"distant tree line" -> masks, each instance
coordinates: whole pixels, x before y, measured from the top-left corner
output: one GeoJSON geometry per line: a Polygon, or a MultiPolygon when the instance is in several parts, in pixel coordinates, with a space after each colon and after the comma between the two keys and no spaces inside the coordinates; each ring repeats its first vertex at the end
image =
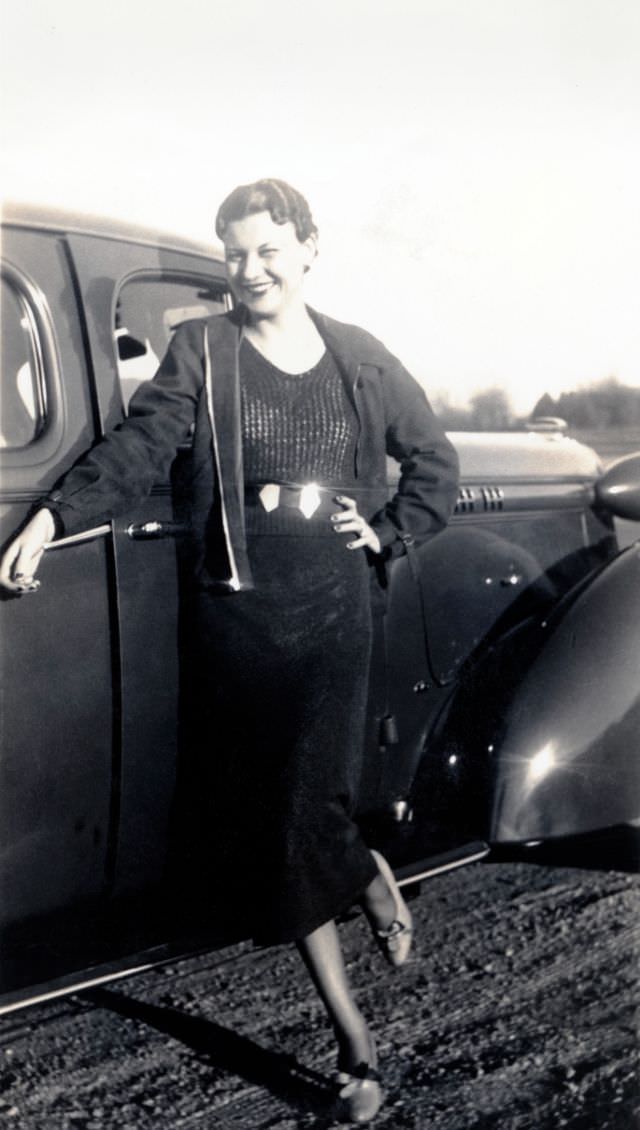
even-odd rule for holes
{"type": "Polygon", "coordinates": [[[441,421],[448,430],[457,431],[471,430],[475,431],[494,430],[504,430],[515,426],[516,422],[507,393],[498,386],[479,391],[470,397],[468,407],[458,407],[451,404],[445,395],[434,397],[434,407],[441,421]]]}
{"type": "Polygon", "coordinates": [[[634,427],[640,425],[640,389],[623,385],[616,378],[612,377],[587,387],[560,394],[555,400],[547,394],[540,398],[533,411],[533,415],[554,415],[564,418],[571,428],[603,429],[625,427],[634,427]]]}
{"type": "Polygon", "coordinates": [[[570,428],[603,430],[614,428],[640,426],[640,389],[621,384],[615,376],[572,391],[561,393],[556,399],[546,393],[537,401],[530,415],[524,417],[514,414],[507,393],[498,386],[478,391],[470,398],[468,406],[462,408],[451,405],[446,396],[434,397],[434,406],[445,427],[454,431],[472,430],[477,431],[504,430],[521,427],[534,417],[547,416],[561,417],[570,428]]]}

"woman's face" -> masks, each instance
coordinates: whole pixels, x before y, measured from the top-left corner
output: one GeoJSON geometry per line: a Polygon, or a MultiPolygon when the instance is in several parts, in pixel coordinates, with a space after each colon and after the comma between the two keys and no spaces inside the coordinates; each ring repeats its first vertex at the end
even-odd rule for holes
{"type": "Polygon", "coordinates": [[[290,307],[302,301],[302,288],[304,276],[316,253],[315,239],[311,237],[303,243],[299,241],[293,223],[276,224],[268,211],[251,214],[243,219],[229,223],[224,239],[226,267],[230,286],[237,301],[243,303],[255,318],[275,318],[290,307]]]}

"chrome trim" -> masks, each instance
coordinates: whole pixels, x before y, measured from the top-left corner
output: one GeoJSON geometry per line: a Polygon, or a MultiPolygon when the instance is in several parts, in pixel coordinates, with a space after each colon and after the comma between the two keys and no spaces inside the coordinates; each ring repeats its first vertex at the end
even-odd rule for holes
{"type": "Polygon", "coordinates": [[[212,376],[212,372],[207,329],[205,324],[204,329],[205,384],[208,411],[212,435],[212,443],[219,487],[223,527],[231,571],[229,585],[234,591],[238,591],[241,586],[231,540],[225,498],[225,485],[222,479],[218,439],[214,414],[212,376]]]}
{"type": "Polygon", "coordinates": [[[504,497],[504,489],[494,486],[488,486],[482,487],[480,492],[483,500],[484,509],[494,511],[503,509],[504,497]]]}
{"type": "Polygon", "coordinates": [[[73,982],[66,986],[36,994],[4,1005],[0,1004],[0,1016],[29,1007],[83,991],[99,985],[145,972],[168,959],[164,958],[157,962],[150,962],[137,966],[132,966],[115,972],[107,973],[80,981],[73,982]]]}
{"type": "Polygon", "coordinates": [[[476,493],[472,487],[461,486],[455,506],[454,510],[454,514],[472,512],[476,509],[475,508],[476,493]]]}
{"type": "Polygon", "coordinates": [[[54,541],[45,543],[43,548],[46,550],[53,550],[78,544],[92,540],[99,537],[107,536],[111,531],[111,524],[105,524],[80,533],[61,538],[54,541]]]}
{"type": "Polygon", "coordinates": [[[33,422],[34,434],[27,443],[17,446],[9,444],[2,450],[9,452],[23,449],[35,443],[45,430],[50,416],[47,383],[47,359],[45,351],[55,358],[49,330],[50,322],[46,301],[39,288],[8,260],[3,260],[0,266],[0,275],[13,290],[19,302],[22,314],[26,321],[34,362],[33,386],[36,416],[33,422]],[[43,347],[43,338],[48,339],[43,347]]]}
{"type": "Polygon", "coordinates": [[[127,536],[133,540],[156,540],[169,537],[178,537],[189,533],[189,527],[184,524],[151,519],[143,523],[130,523],[126,529],[127,536]]]}
{"type": "Polygon", "coordinates": [[[440,863],[438,857],[434,857],[434,862],[430,865],[428,860],[417,863],[415,872],[410,867],[400,868],[396,874],[398,886],[407,886],[424,879],[456,869],[481,860],[489,854],[490,846],[486,844],[481,847],[474,844],[474,850],[469,854],[455,857],[448,859],[440,857],[440,863]]]}

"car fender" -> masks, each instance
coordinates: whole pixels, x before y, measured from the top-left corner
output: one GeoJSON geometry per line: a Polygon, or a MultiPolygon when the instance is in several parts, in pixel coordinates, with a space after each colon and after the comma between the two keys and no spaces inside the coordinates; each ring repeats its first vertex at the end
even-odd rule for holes
{"type": "Polygon", "coordinates": [[[579,834],[637,820],[640,811],[640,547],[636,543],[576,585],[546,617],[522,626],[466,672],[426,753],[427,780],[445,782],[450,813],[465,810],[475,831],[494,844],[521,843],[579,834]]]}
{"type": "Polygon", "coordinates": [[[617,556],[588,583],[580,586],[577,595],[562,602],[556,614],[540,625],[546,637],[505,711],[500,737],[494,748],[494,769],[489,834],[493,842],[539,839],[575,834],[636,820],[640,812],[640,547],[636,544],[617,556]]]}

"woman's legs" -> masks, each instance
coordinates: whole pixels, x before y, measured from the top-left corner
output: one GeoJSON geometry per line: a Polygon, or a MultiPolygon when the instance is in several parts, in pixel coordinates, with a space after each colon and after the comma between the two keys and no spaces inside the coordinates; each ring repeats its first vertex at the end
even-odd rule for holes
{"type": "MultiPolygon", "coordinates": [[[[324,1004],[335,1031],[339,1046],[339,1063],[344,1070],[352,1070],[360,1063],[371,1063],[372,1043],[365,1019],[353,1000],[347,977],[337,928],[334,921],[330,920],[305,937],[298,940],[297,945],[315,986],[324,1004]]],[[[393,895],[383,875],[379,873],[365,889],[362,898],[363,910],[376,930],[386,930],[394,920],[396,907],[393,895]]]]}
{"type": "MultiPolygon", "coordinates": [[[[347,977],[337,928],[334,921],[330,920],[302,939],[298,940],[297,945],[317,990],[326,1008],[337,1037],[340,1050],[340,1064],[347,1072],[363,1062],[371,1063],[372,1045],[366,1022],[353,999],[347,977]]],[[[384,876],[378,873],[365,890],[361,902],[368,919],[376,930],[387,930],[395,918],[396,905],[393,894],[384,876]]]]}
{"type": "Polygon", "coordinates": [[[385,930],[389,928],[394,920],[396,912],[396,903],[392,892],[386,880],[382,874],[378,873],[365,890],[361,899],[361,904],[370,923],[375,930],[385,930]]]}
{"type": "Polygon", "coordinates": [[[400,891],[392,869],[386,859],[376,850],[372,849],[371,853],[378,867],[378,876],[367,886],[361,901],[366,914],[371,924],[377,941],[387,961],[395,967],[405,964],[411,948],[413,928],[412,915],[400,891]]]}
{"type": "Polygon", "coordinates": [[[339,1049],[339,1068],[350,1073],[362,1063],[375,1067],[375,1054],[371,1037],[365,1020],[353,999],[347,977],[336,924],[330,920],[305,937],[297,941],[297,945],[315,986],[324,1004],[337,1037],[339,1049]]]}

